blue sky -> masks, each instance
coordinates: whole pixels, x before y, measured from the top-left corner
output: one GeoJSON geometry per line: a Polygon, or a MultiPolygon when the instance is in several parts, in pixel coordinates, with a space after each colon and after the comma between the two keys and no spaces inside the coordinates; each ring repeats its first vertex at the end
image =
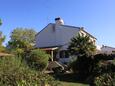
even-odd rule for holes
{"type": "Polygon", "coordinates": [[[70,25],[84,27],[86,28],[84,29],[93,35],[97,38],[97,44],[101,45],[102,44],[115,47],[115,37],[114,39],[115,31],[115,0],[0,0],[0,18],[2,19],[3,23],[3,24],[0,28],[4,35],[6,35],[6,38],[5,45],[9,39],[11,31],[16,28],[18,27],[29,28],[34,28],[37,32],[39,31],[49,23],[54,23],[54,18],[59,16],[64,20],[65,24],[70,25]]]}

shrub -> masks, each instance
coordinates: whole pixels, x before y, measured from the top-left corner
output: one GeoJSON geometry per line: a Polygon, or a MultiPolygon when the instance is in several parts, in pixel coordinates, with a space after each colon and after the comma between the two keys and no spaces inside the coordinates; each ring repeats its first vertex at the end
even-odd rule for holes
{"type": "Polygon", "coordinates": [[[73,72],[78,74],[80,76],[78,77],[84,80],[89,76],[92,70],[92,58],[88,56],[84,56],[86,55],[82,56],[78,56],[77,59],[75,59],[72,63],[71,61],[70,66],[73,72]]]}
{"type": "Polygon", "coordinates": [[[24,58],[24,54],[25,54],[24,50],[21,48],[17,48],[13,49],[6,49],[7,53],[10,53],[16,56],[16,57],[20,57],[24,58]]]}
{"type": "Polygon", "coordinates": [[[77,67],[78,63],[76,62],[77,60],[78,59],[71,61],[69,64],[69,68],[71,68],[74,73],[77,73],[78,71],[77,67]]]}
{"type": "Polygon", "coordinates": [[[115,74],[109,73],[105,73],[103,74],[102,74],[99,76],[95,78],[94,83],[96,86],[115,86],[115,74]]]}
{"type": "Polygon", "coordinates": [[[20,48],[16,48],[14,51],[14,54],[18,56],[18,57],[22,57],[24,54],[24,50],[20,48]]]}
{"type": "Polygon", "coordinates": [[[39,85],[43,82],[51,85],[52,86],[58,86],[57,83],[57,81],[56,81],[50,76],[46,74],[41,73],[37,71],[30,69],[24,61],[23,63],[19,57],[18,58],[16,57],[2,57],[4,58],[0,58],[0,86],[41,86],[39,85]]]}
{"type": "MultiPolygon", "coordinates": [[[[3,86],[18,86],[16,85],[23,81],[25,81],[26,84],[28,82],[28,84],[32,84],[33,81],[35,84],[39,83],[39,79],[37,82],[33,79],[38,79],[37,75],[38,77],[39,75],[37,73],[29,69],[27,65],[21,62],[21,60],[14,57],[2,57],[4,58],[0,58],[0,85],[3,86]]],[[[24,85],[26,86],[28,85],[24,85]]]]}
{"type": "Polygon", "coordinates": [[[43,51],[39,49],[34,49],[36,50],[33,50],[30,52],[29,61],[30,66],[35,69],[38,70],[42,71],[43,70],[47,67],[49,58],[50,58],[50,55],[47,54],[43,51]]]}
{"type": "Polygon", "coordinates": [[[90,56],[85,56],[87,55],[82,56],[78,56],[76,60],[73,61],[70,65],[70,66],[74,73],[78,73],[78,74],[80,77],[81,78],[84,80],[86,80],[87,78],[88,82],[89,82],[93,83],[91,82],[95,77],[100,76],[102,75],[100,74],[107,73],[111,73],[115,72],[115,66],[110,62],[113,62],[108,60],[112,60],[114,56],[112,55],[100,54],[96,54],[98,55],[90,56]]]}
{"type": "Polygon", "coordinates": [[[115,65],[113,64],[113,60],[112,62],[114,56],[113,55],[99,54],[94,56],[94,60],[93,61],[94,64],[93,68],[94,66],[92,73],[93,79],[94,77],[93,83],[97,86],[115,86],[115,65]]]}

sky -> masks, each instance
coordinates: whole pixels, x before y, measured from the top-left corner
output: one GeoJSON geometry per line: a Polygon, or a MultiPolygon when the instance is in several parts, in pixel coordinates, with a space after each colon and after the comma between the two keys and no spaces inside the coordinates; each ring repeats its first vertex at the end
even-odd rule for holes
{"type": "Polygon", "coordinates": [[[32,28],[36,31],[38,32],[42,29],[49,23],[54,23],[55,21],[53,20],[57,17],[61,17],[64,21],[66,25],[70,25],[80,27],[84,27],[87,32],[88,32],[97,38],[97,44],[99,45],[103,45],[115,47],[115,5],[115,0],[0,0],[0,17],[2,20],[3,24],[4,25],[0,26],[0,29],[6,37],[6,41],[5,41],[4,45],[7,44],[7,43],[10,38],[11,33],[13,30],[14,29],[18,27],[27,28],[32,28]]]}

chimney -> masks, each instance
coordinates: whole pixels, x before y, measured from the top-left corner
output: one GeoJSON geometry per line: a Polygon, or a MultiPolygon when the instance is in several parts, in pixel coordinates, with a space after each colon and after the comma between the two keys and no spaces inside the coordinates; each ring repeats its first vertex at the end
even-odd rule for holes
{"type": "Polygon", "coordinates": [[[59,17],[58,17],[56,18],[55,19],[55,24],[58,25],[64,25],[64,21],[59,17]]]}

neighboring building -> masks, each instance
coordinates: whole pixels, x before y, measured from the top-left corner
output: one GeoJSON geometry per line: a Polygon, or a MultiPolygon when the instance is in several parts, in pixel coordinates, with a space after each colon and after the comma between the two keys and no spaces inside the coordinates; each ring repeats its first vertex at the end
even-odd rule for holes
{"type": "Polygon", "coordinates": [[[46,52],[51,54],[53,59],[51,60],[58,60],[62,63],[64,63],[68,62],[70,58],[69,57],[68,52],[67,54],[67,50],[70,40],[71,42],[71,38],[75,37],[78,33],[84,35],[84,36],[87,35],[90,37],[91,41],[95,44],[96,40],[96,38],[84,30],[83,27],[78,27],[66,25],[64,25],[64,21],[60,18],[56,18],[55,21],[55,23],[51,23],[49,24],[43,29],[38,33],[36,35],[36,39],[35,37],[36,43],[36,47],[39,48],[40,48],[46,51],[46,52]]]}
{"type": "Polygon", "coordinates": [[[100,54],[101,52],[101,46],[100,45],[96,45],[96,54],[100,54]]]}
{"type": "Polygon", "coordinates": [[[100,53],[107,54],[115,54],[115,48],[114,47],[106,46],[102,45],[100,53]]]}

